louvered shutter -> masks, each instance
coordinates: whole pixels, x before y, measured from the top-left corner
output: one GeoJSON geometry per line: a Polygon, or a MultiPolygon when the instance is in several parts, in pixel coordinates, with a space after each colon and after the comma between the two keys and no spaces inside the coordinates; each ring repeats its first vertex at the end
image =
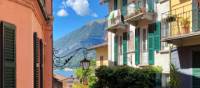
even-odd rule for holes
{"type": "Polygon", "coordinates": [[[140,29],[138,28],[136,28],[135,31],[135,63],[136,65],[140,64],[140,31],[139,33],[140,29]]]}
{"type": "Polygon", "coordinates": [[[40,88],[43,88],[43,54],[44,56],[43,51],[43,42],[40,38],[40,88]]]}
{"type": "Polygon", "coordinates": [[[127,38],[128,40],[127,35],[128,35],[126,31],[124,34],[123,32],[123,64],[126,65],[127,65],[127,38]]]}
{"type": "Polygon", "coordinates": [[[161,34],[161,31],[160,33],[161,29],[161,22],[159,21],[157,22],[156,22],[155,26],[156,24],[156,26],[154,34],[154,46],[155,50],[159,51],[161,47],[161,40],[160,42],[161,36],[160,38],[161,34]]]}
{"type": "Polygon", "coordinates": [[[122,0],[122,6],[121,11],[123,16],[126,16],[127,12],[127,0],[122,0]]]}
{"type": "Polygon", "coordinates": [[[34,41],[34,88],[39,88],[39,67],[38,60],[39,56],[38,53],[39,55],[38,50],[38,45],[39,47],[38,43],[39,44],[38,40],[37,33],[34,33],[33,37],[34,41]]]}
{"type": "MultiPolygon", "coordinates": [[[[3,56],[3,25],[1,21],[0,23],[0,80],[3,80],[3,58],[2,60],[3,56]]],[[[3,84],[2,82],[4,81],[1,81],[0,84],[0,88],[2,88],[3,84]]]]}
{"type": "Polygon", "coordinates": [[[118,36],[115,36],[114,41],[114,64],[117,65],[118,63],[118,36]]]}
{"type": "Polygon", "coordinates": [[[15,27],[14,25],[2,22],[1,23],[1,40],[0,38],[1,42],[1,53],[0,57],[2,65],[1,63],[1,76],[2,74],[0,81],[1,79],[1,84],[0,86],[3,88],[15,88],[16,86],[16,48],[15,39],[16,41],[15,32],[15,27]]]}
{"type": "Polygon", "coordinates": [[[148,31],[148,55],[149,59],[148,57],[149,61],[149,64],[152,65],[154,64],[154,33],[156,24],[154,22],[153,24],[149,24],[148,31]]]}

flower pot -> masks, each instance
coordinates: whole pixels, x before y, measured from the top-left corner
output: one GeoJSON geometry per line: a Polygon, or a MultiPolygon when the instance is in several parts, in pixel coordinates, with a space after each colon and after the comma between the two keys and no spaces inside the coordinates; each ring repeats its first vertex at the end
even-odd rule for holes
{"type": "Polygon", "coordinates": [[[186,34],[189,33],[189,26],[183,26],[182,29],[182,34],[186,34]]]}

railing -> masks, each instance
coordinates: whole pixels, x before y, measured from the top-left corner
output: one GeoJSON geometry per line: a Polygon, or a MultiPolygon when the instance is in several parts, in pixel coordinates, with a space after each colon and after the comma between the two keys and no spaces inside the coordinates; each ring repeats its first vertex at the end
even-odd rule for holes
{"type": "Polygon", "coordinates": [[[191,4],[187,4],[189,5],[186,5],[182,7],[177,8],[170,11],[162,14],[162,20],[161,24],[162,30],[161,30],[163,34],[162,36],[163,38],[180,37],[186,34],[191,34],[197,30],[197,32],[200,28],[200,19],[199,15],[200,17],[199,10],[197,9],[192,9],[192,5],[191,4]],[[168,26],[170,27],[165,27],[168,26]]]}
{"type": "Polygon", "coordinates": [[[110,14],[108,18],[108,28],[111,28],[118,25],[118,24],[123,23],[123,16],[121,14],[121,10],[119,9],[117,10],[113,10],[115,11],[110,12],[110,14]]]}
{"type": "Polygon", "coordinates": [[[129,3],[127,7],[127,14],[126,18],[135,17],[140,16],[138,15],[146,14],[148,12],[154,12],[154,2],[152,1],[151,3],[151,0],[136,0],[136,2],[129,3]]]}

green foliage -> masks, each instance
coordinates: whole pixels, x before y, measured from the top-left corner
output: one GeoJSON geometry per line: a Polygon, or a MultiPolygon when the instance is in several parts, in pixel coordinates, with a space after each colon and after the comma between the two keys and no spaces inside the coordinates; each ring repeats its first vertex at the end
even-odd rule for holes
{"type": "Polygon", "coordinates": [[[95,60],[91,60],[90,62],[90,66],[89,69],[85,70],[81,67],[80,67],[75,70],[75,74],[78,79],[80,80],[80,83],[74,83],[73,88],[80,88],[78,87],[83,88],[80,86],[84,84],[82,84],[84,77],[87,77],[88,83],[88,87],[90,88],[94,88],[94,86],[93,86],[96,82],[95,71],[96,61],[95,60]]]}
{"type": "Polygon", "coordinates": [[[95,73],[98,79],[95,85],[95,88],[154,88],[156,86],[157,82],[156,78],[156,74],[161,74],[161,69],[159,67],[155,67],[151,66],[142,68],[134,68],[126,66],[107,67],[104,66],[100,67],[101,68],[96,69],[96,73],[95,73]]]}
{"type": "Polygon", "coordinates": [[[179,78],[178,80],[179,77],[177,72],[177,68],[176,70],[175,65],[171,64],[170,65],[170,88],[180,88],[179,85],[179,78]]]}

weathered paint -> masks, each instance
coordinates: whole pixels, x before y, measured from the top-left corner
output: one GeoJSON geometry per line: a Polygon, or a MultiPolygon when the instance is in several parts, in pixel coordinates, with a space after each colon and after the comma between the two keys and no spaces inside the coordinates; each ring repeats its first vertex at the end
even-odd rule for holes
{"type": "MultiPolygon", "coordinates": [[[[28,0],[30,1],[24,0],[1,0],[0,3],[0,9],[1,13],[0,16],[0,20],[13,24],[16,26],[16,78],[16,88],[33,88],[33,37],[33,33],[36,32],[38,33],[38,37],[43,40],[44,44],[44,88],[52,88],[52,23],[50,18],[50,24],[47,24],[47,23],[44,18],[37,2],[37,0],[28,0]]],[[[51,4],[52,6],[51,0],[46,0],[47,8],[46,6],[48,15],[52,17],[52,13],[51,4]]]]}

